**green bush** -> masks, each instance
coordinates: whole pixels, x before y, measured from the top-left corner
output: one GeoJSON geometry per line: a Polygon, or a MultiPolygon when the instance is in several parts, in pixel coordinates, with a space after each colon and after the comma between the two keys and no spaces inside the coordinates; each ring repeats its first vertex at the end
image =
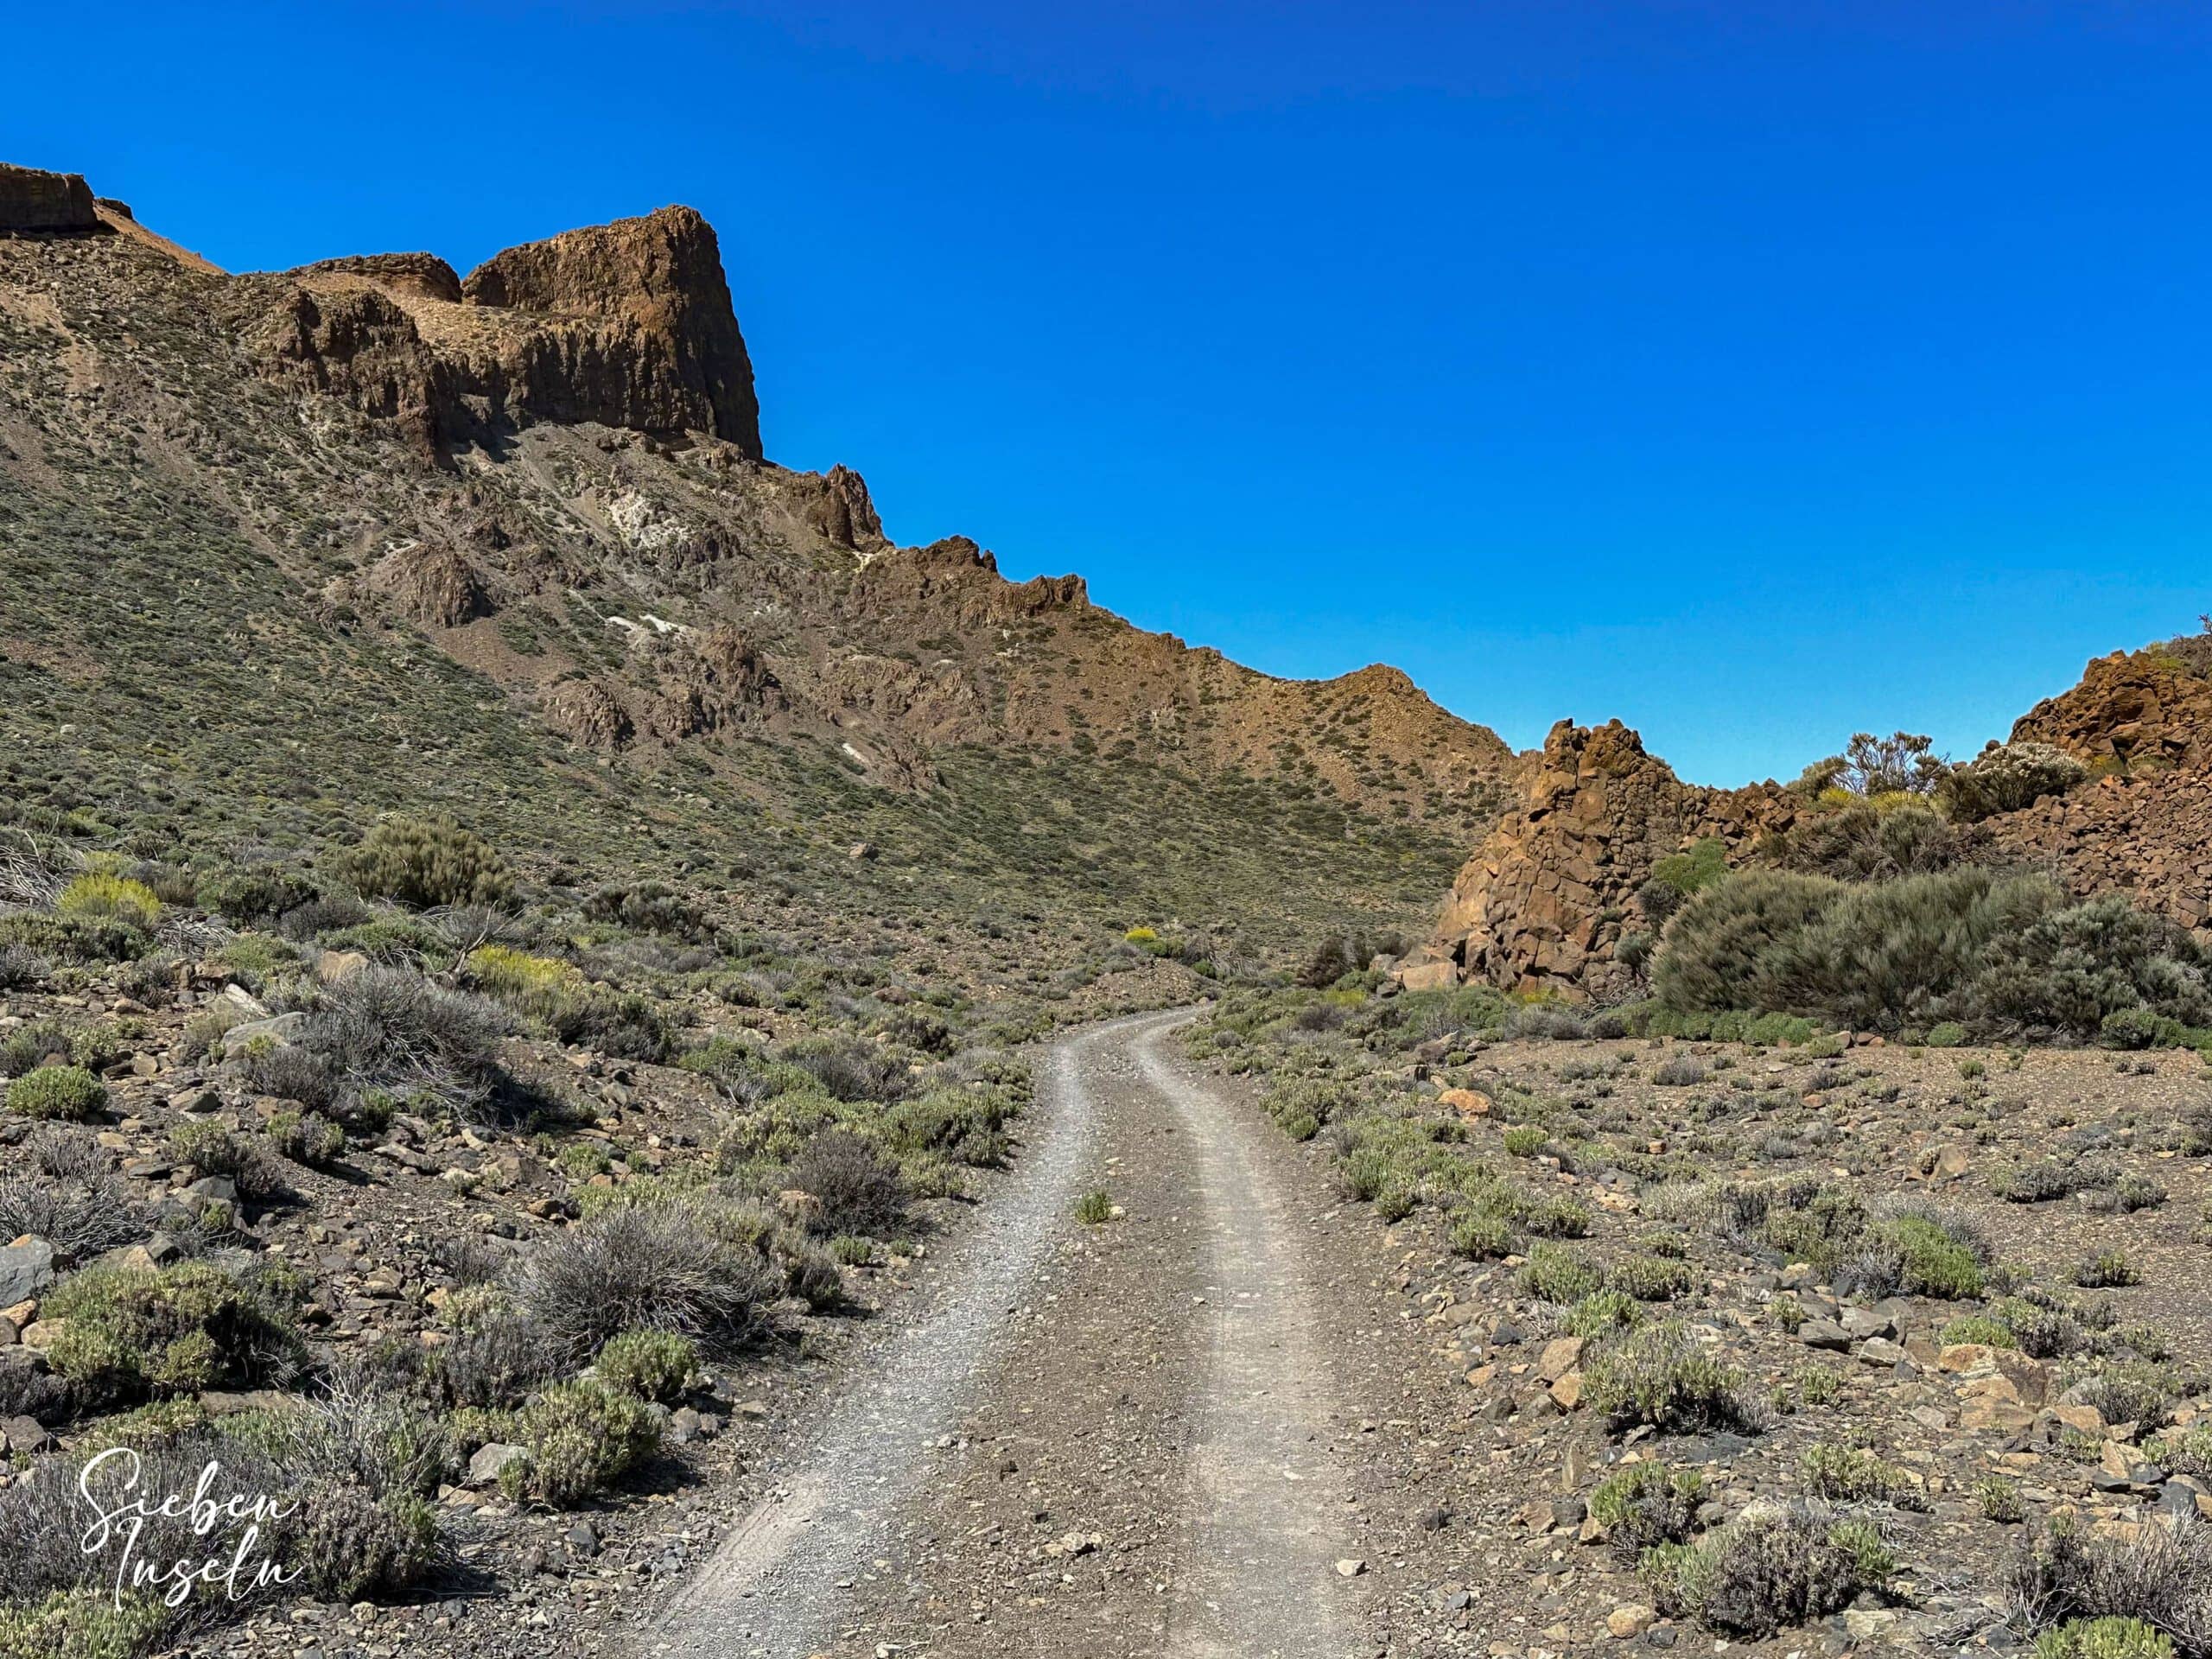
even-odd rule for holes
{"type": "Polygon", "coordinates": [[[2063,794],[2087,778],[2088,769],[2079,760],[2050,745],[2029,741],[2001,745],[1993,741],[1973,761],[1953,769],[1938,785],[1937,798],[1954,821],[1969,823],[1996,814],[2017,810],[2045,796],[2063,794]]]}
{"type": "Polygon", "coordinates": [[[1606,1271],[1608,1286],[1642,1301],[1669,1301],[1688,1294],[1694,1282],[1694,1274],[1687,1262],[1652,1255],[1631,1255],[1616,1260],[1606,1271]]]}
{"type": "Polygon", "coordinates": [[[1456,1254],[1478,1260],[1494,1259],[1510,1254],[1512,1244],[1511,1226],[1503,1216],[1468,1207],[1453,1215],[1449,1231],[1450,1246],[1456,1254]]]}
{"type": "Polygon", "coordinates": [[[2115,1012],[2138,1008],[2194,1028],[2212,1020],[2205,951],[2179,929],[2113,896],[2075,905],[2049,880],[1968,867],[1885,881],[1851,883],[1785,871],[1752,870],[1697,895],[1670,924],[1653,971],[1653,989],[1662,1007],[1683,1013],[1751,1010],[1796,1014],[1842,1027],[1893,1030],[1947,1019],[1983,1033],[2046,1033],[2087,1039],[2115,1012]]]}
{"type": "Polygon", "coordinates": [[[157,895],[144,884],[107,871],[90,871],[75,878],[63,888],[54,900],[56,912],[67,919],[91,922],[114,922],[150,933],[160,923],[163,907],[157,895]]]}
{"type": "Polygon", "coordinates": [[[1972,1247],[1936,1222],[1921,1216],[1896,1216],[1876,1228],[1877,1236],[1897,1248],[1902,1258],[1902,1288],[1912,1294],[1945,1300],[1967,1300],[1980,1295],[1983,1285],[1982,1268],[1972,1247]]]}
{"type": "Polygon", "coordinates": [[[21,1605],[0,1605],[0,1659],[134,1659],[157,1648],[161,1636],[178,1617],[159,1601],[138,1592],[125,1596],[118,1607],[111,1591],[97,1586],[87,1590],[56,1591],[36,1601],[21,1605]]]}
{"type": "Polygon", "coordinates": [[[1692,1618],[1709,1630],[1759,1638],[1837,1611],[1866,1590],[1878,1590],[1896,1571],[1896,1562],[1870,1523],[1854,1521],[1835,1522],[1806,1507],[1760,1502],[1694,1544],[1660,1544],[1643,1556],[1643,1573],[1662,1611],[1692,1618]]]}
{"type": "Polygon", "coordinates": [[[1103,1188],[1095,1188],[1085,1192],[1077,1199],[1074,1211],[1076,1220],[1085,1225],[1103,1224],[1112,1218],[1113,1205],[1109,1193],[1103,1188]]]}
{"type": "Polygon", "coordinates": [[[9,1084],[4,1099],[6,1109],[16,1115],[37,1120],[87,1121],[98,1114],[107,1101],[105,1084],[81,1065],[42,1065],[9,1084]]]}
{"type": "Polygon", "coordinates": [[[1574,1249],[1566,1247],[1543,1243],[1535,1246],[1520,1274],[1521,1287],[1541,1300],[1562,1304],[1574,1303],[1602,1288],[1604,1281],[1599,1270],[1574,1249]]]}
{"type": "Polygon", "coordinates": [[[1704,1478],[1694,1469],[1676,1471],[1660,1460],[1649,1459],[1624,1466],[1605,1478],[1592,1491],[1588,1504],[1590,1516],[1606,1530],[1607,1542],[1618,1559],[1634,1563],[1649,1548],[1686,1541],[1694,1529],[1696,1512],[1705,1498],[1704,1478]]]}
{"type": "Polygon", "coordinates": [[[286,1109],[273,1114],[266,1126],[267,1139],[279,1154],[297,1163],[321,1167],[336,1162],[347,1149],[347,1137],[344,1128],[318,1113],[286,1109]]]}
{"type": "Polygon", "coordinates": [[[1525,1124],[1508,1128],[1503,1137],[1503,1150],[1510,1155],[1518,1158],[1532,1158],[1544,1150],[1548,1143],[1548,1137],[1541,1126],[1525,1124]]]}
{"type": "Polygon", "coordinates": [[[63,1280],[48,1297],[41,1313],[61,1325],[48,1357],[55,1370],[95,1397],[120,1397],[257,1386],[289,1377],[305,1354],[295,1325],[296,1287],[274,1269],[232,1274],[208,1262],[193,1261],[150,1270],[105,1265],[91,1266],[63,1280]]]}
{"type": "Polygon", "coordinates": [[[1764,1427],[1764,1416],[1745,1392],[1744,1374],[1713,1357],[1700,1346],[1680,1321],[1669,1320],[1643,1326],[1609,1343],[1585,1369],[1585,1401],[1617,1427],[1640,1422],[1669,1431],[1688,1431],[1729,1423],[1754,1429],[1764,1427]]]}
{"type": "Polygon", "coordinates": [[[335,860],[338,874],[365,896],[388,898],[419,909],[464,904],[497,906],[512,892],[512,878],[494,848],[448,817],[393,816],[376,823],[359,845],[335,860]]]}
{"type": "Polygon", "coordinates": [[[1800,1468],[1808,1492],[1817,1497],[1849,1502],[1876,1500],[1896,1502],[1902,1507],[1922,1507],[1917,1488],[1902,1469],[1888,1464],[1872,1451],[1822,1441],[1809,1446],[1801,1456],[1800,1468]]]}
{"type": "Polygon", "coordinates": [[[601,1491],[658,1449],[661,1433],[645,1403],[632,1394],[595,1380],[585,1379],[555,1384],[525,1405],[516,1419],[517,1441],[526,1455],[502,1473],[502,1488],[556,1507],[568,1507],[601,1491]]]}
{"type": "Polygon", "coordinates": [[[2033,1659],[2173,1659],[2177,1650],[2172,1638],[2139,1619],[2109,1616],[2096,1619],[2075,1620],[2044,1632],[2037,1637],[2033,1659]]]}
{"type": "Polygon", "coordinates": [[[594,1361],[594,1371],[602,1381],[650,1402],[670,1403],[682,1398],[699,1373],[696,1346],[687,1338],[670,1332],[635,1331],[609,1339],[594,1361]]]}
{"type": "Polygon", "coordinates": [[[1589,1294],[1573,1304],[1563,1324],[1568,1335],[1595,1340],[1641,1325],[1645,1316],[1637,1299],[1618,1289],[1605,1289],[1589,1294]]]}

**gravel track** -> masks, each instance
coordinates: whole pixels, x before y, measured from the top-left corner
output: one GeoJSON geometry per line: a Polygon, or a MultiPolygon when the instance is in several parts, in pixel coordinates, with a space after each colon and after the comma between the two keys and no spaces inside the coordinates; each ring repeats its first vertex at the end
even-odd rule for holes
{"type": "Polygon", "coordinates": [[[1421,1438],[1408,1413],[1403,1327],[1375,1323],[1395,1301],[1365,1230],[1349,1238],[1313,1166],[1249,1104],[1182,1058],[1173,1033],[1193,1016],[1185,1011],[1121,1020],[1067,1038],[1050,1052],[1016,1176],[946,1256],[932,1301],[856,1358],[841,1399],[789,1450],[772,1497],[732,1529],[641,1649],[667,1656],[1039,1656],[1040,1659],[1337,1659],[1383,1650],[1420,1584],[1377,1574],[1426,1552],[1426,1536],[1404,1523],[1436,1441],[1421,1438]],[[1105,1186],[1123,1213],[1102,1227],[1073,1221],[1076,1195],[1105,1186]]]}

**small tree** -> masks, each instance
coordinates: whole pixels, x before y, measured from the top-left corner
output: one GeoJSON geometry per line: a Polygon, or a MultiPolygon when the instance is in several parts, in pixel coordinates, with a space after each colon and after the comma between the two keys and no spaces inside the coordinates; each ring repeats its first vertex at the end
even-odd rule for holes
{"type": "Polygon", "coordinates": [[[1904,792],[1931,794],[1949,768],[1947,759],[1934,753],[1930,737],[1898,731],[1885,739],[1868,733],[1854,734],[1847,746],[1837,782],[1854,793],[1868,797],[1904,792]]]}

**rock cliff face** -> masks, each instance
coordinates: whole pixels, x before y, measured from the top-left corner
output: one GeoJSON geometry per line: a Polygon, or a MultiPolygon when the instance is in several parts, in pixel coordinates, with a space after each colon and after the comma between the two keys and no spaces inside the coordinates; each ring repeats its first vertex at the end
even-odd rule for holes
{"type": "Polygon", "coordinates": [[[645,217],[577,231],[502,252],[462,280],[442,260],[424,253],[348,257],[322,261],[277,276],[246,279],[251,314],[242,332],[250,354],[268,373],[341,397],[371,417],[391,422],[432,454],[490,430],[591,422],[655,433],[705,432],[757,460],[762,453],[753,373],[710,226],[690,208],[668,207],[645,217]]]}
{"type": "Polygon", "coordinates": [[[1795,813],[1792,798],[1772,784],[1728,792],[1684,784],[1618,720],[1592,729],[1562,721],[1552,729],[1518,809],[1510,811],[1460,873],[1430,943],[1410,957],[1402,973],[1410,985],[1481,981],[1516,991],[1610,1000],[1630,989],[1629,976],[1613,959],[1624,935],[1649,928],[1637,896],[1657,861],[1707,836],[1719,836],[1735,854],[1763,835],[1785,829],[1795,813]]]}
{"type": "Polygon", "coordinates": [[[100,226],[96,201],[82,175],[54,173],[0,163],[0,232],[90,232],[100,226]]]}

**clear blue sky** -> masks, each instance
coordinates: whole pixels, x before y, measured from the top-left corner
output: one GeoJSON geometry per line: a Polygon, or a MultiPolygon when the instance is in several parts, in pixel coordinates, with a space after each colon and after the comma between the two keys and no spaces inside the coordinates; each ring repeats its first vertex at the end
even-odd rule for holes
{"type": "Polygon", "coordinates": [[[972,534],[1014,575],[1081,570],[1101,603],[1280,674],[1327,675],[1382,658],[1406,667],[1446,705],[1529,746],[1558,717],[1623,717],[1694,779],[1787,775],[1859,727],[1923,728],[1966,753],[2100,652],[2190,628],[2212,601],[2212,7],[1958,0],[1472,4],[989,3],[416,5],[83,5],[18,10],[0,118],[0,158],[82,171],[161,230],[232,269],[283,266],[340,252],[429,248],[463,269],[506,244],[681,200],[714,219],[756,364],[771,456],[798,467],[856,466],[899,540],[972,534]]]}

